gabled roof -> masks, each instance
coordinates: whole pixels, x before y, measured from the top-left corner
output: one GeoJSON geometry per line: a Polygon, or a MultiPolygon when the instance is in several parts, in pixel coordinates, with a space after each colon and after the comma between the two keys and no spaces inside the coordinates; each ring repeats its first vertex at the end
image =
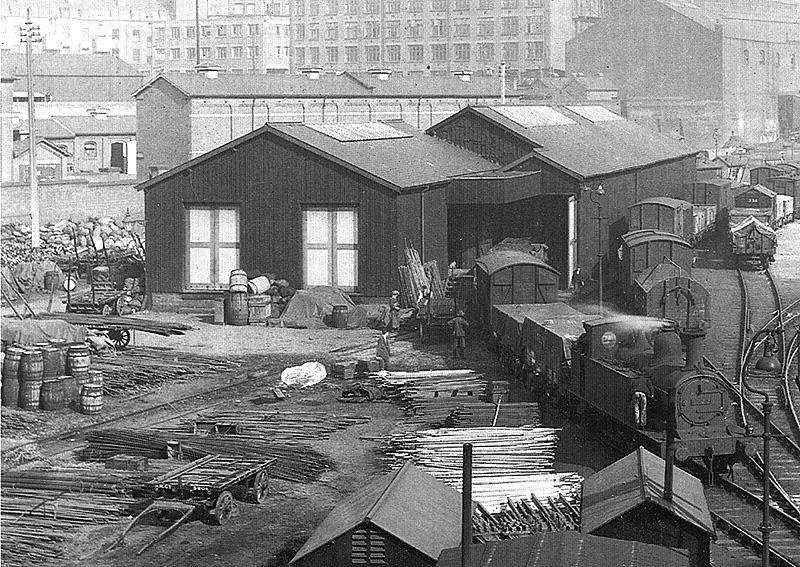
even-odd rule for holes
{"type": "Polygon", "coordinates": [[[494,275],[498,271],[511,266],[520,265],[529,265],[541,267],[551,272],[558,274],[558,271],[540,258],[532,254],[516,250],[495,250],[481,256],[475,260],[476,265],[490,276],[494,275]]]}
{"type": "Polygon", "coordinates": [[[384,139],[373,139],[361,141],[340,141],[319,131],[321,125],[309,125],[294,123],[279,123],[267,124],[256,130],[138,185],[138,189],[148,189],[166,179],[232,148],[254,137],[265,135],[274,135],[325,158],[398,192],[448,182],[455,176],[497,169],[496,165],[475,154],[423,133],[400,121],[370,124],[387,124],[403,136],[384,139]]]}
{"type": "Polygon", "coordinates": [[[688,209],[692,207],[692,204],[687,201],[670,197],[651,197],[639,201],[628,207],[631,208],[644,204],[656,204],[665,206],[674,209],[688,209]]]}
{"type": "Polygon", "coordinates": [[[94,135],[98,136],[111,135],[135,135],[137,121],[135,115],[110,115],[103,119],[92,116],[54,116],[53,119],[70,131],[79,136],[85,136],[94,135]]]}
{"type": "MultiPolygon", "coordinates": [[[[657,133],[626,119],[591,121],[563,106],[546,105],[553,111],[564,118],[558,121],[526,127],[523,122],[516,121],[508,116],[519,116],[526,112],[541,113],[541,105],[508,105],[504,106],[469,106],[427,130],[434,133],[443,126],[462,119],[467,113],[497,125],[518,138],[530,144],[531,151],[530,158],[538,158],[580,180],[638,168],[662,162],[695,155],[697,150],[687,145],[657,133]]],[[[530,120],[527,124],[541,124],[542,121],[530,120]]]]}
{"type": "Polygon", "coordinates": [[[692,245],[682,238],[674,234],[664,231],[652,229],[642,229],[623,234],[622,239],[626,246],[631,247],[647,242],[654,241],[669,241],[675,243],[681,244],[689,248],[692,245]]]}
{"type": "MultiPolygon", "coordinates": [[[[13,157],[18,157],[29,151],[30,147],[28,137],[18,140],[13,143],[13,157]]],[[[72,154],[60,148],[51,142],[45,139],[37,139],[37,145],[45,146],[50,152],[64,157],[68,157],[72,154]]]]}
{"type": "Polygon", "coordinates": [[[777,193],[766,187],[760,184],[750,186],[744,185],[736,189],[734,193],[737,197],[743,194],[747,193],[751,191],[755,191],[764,195],[770,198],[774,198],[777,193]]]}
{"type": "Polygon", "coordinates": [[[461,496],[457,491],[418,469],[409,461],[400,468],[372,482],[335,507],[297,553],[290,563],[294,563],[365,522],[369,522],[435,561],[443,549],[457,545],[460,541],[461,519],[461,496]]]}
{"type": "MultiPolygon", "coordinates": [[[[73,139],[76,134],[60,123],[52,118],[47,119],[36,119],[35,122],[36,129],[35,134],[38,137],[57,140],[62,139],[73,139]]],[[[29,125],[28,121],[21,121],[19,127],[20,133],[29,133],[29,125]]]]}
{"type": "MultiPolygon", "coordinates": [[[[688,558],[677,551],[660,546],[631,541],[594,536],[573,531],[555,532],[546,532],[519,538],[474,545],[471,549],[469,567],[592,567],[605,565],[611,567],[688,567],[688,558]]],[[[461,567],[460,547],[443,550],[436,567],[461,567]]]]}
{"type": "Polygon", "coordinates": [[[668,501],[663,499],[664,485],[665,461],[641,447],[583,481],[582,511],[582,533],[592,533],[644,503],[652,503],[662,508],[676,517],[713,536],[715,532],[701,481],[676,466],[673,470],[673,498],[668,501]]]}

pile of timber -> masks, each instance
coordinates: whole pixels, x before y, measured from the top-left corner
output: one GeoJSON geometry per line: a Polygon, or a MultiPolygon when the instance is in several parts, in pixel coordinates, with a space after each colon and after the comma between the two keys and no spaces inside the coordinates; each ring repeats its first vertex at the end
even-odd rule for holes
{"type": "Polygon", "coordinates": [[[4,471],[0,480],[0,485],[3,489],[53,491],[59,491],[86,494],[101,494],[114,496],[131,495],[158,473],[133,471],[117,472],[102,471],[86,467],[70,467],[64,468],[30,469],[4,471]]]}
{"type": "Polygon", "coordinates": [[[549,498],[542,503],[535,495],[531,494],[530,498],[516,500],[509,498],[506,503],[500,505],[499,511],[492,513],[479,504],[473,516],[473,536],[482,542],[516,538],[540,532],[574,530],[580,530],[580,511],[561,494],[558,499],[549,498]]]}
{"type": "Polygon", "coordinates": [[[169,432],[150,430],[136,430],[107,429],[91,431],[86,435],[87,446],[80,454],[84,460],[104,459],[119,454],[147,457],[151,459],[165,459],[167,441],[179,441],[184,460],[193,460],[213,454],[259,458],[278,458],[277,462],[270,468],[270,475],[276,478],[303,483],[312,482],[334,467],[333,461],[305,444],[284,442],[280,443],[252,436],[241,436],[212,434],[198,435],[191,433],[169,432]]]}
{"type": "Polygon", "coordinates": [[[401,297],[401,306],[408,308],[417,307],[417,302],[423,286],[427,286],[432,298],[445,298],[445,287],[440,274],[437,260],[428,261],[423,264],[417,251],[412,247],[406,246],[405,250],[406,266],[398,266],[401,297]]]}
{"type": "Polygon", "coordinates": [[[486,427],[490,426],[511,427],[526,425],[540,426],[539,406],[534,402],[521,402],[496,404],[472,397],[457,396],[453,397],[420,398],[414,401],[413,413],[406,418],[406,422],[432,428],[449,427],[486,427]]]}
{"type": "Polygon", "coordinates": [[[194,433],[209,431],[232,434],[239,438],[268,438],[273,441],[292,442],[303,440],[329,439],[332,433],[352,426],[369,422],[371,417],[340,413],[286,410],[264,411],[237,409],[213,409],[199,413],[196,418],[183,421],[184,426],[188,426],[189,430],[194,433]]]}
{"type": "Polygon", "coordinates": [[[410,459],[421,469],[460,491],[463,443],[473,443],[473,498],[493,514],[510,498],[522,499],[534,494],[539,501],[556,500],[561,496],[574,503],[579,496],[582,477],[573,473],[555,473],[553,465],[559,430],[555,429],[524,426],[510,427],[445,428],[394,434],[385,445],[384,450],[395,465],[410,459]]]}
{"type": "Polygon", "coordinates": [[[208,356],[178,352],[168,348],[150,347],[130,347],[120,352],[107,352],[93,357],[92,369],[103,372],[103,384],[104,394],[113,396],[134,391],[144,391],[161,386],[165,383],[180,380],[190,380],[203,375],[228,373],[237,371],[243,365],[241,360],[208,356]]]}
{"type": "Polygon", "coordinates": [[[21,488],[4,488],[0,493],[0,528],[3,540],[0,561],[4,566],[25,567],[35,564],[51,565],[63,557],[62,543],[73,538],[82,526],[111,523],[131,514],[131,509],[137,501],[132,497],[91,492],[81,493],[21,488]]]}
{"type": "Polygon", "coordinates": [[[60,319],[74,325],[85,326],[95,328],[111,327],[142,331],[163,336],[178,335],[183,335],[186,331],[194,328],[189,325],[178,323],[173,323],[128,316],[123,317],[119,316],[85,314],[75,313],[42,313],[41,317],[45,318],[60,319]]]}

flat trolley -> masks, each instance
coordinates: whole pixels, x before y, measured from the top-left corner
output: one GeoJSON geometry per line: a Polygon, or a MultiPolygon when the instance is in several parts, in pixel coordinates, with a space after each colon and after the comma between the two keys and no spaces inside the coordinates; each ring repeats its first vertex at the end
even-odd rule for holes
{"type": "Polygon", "coordinates": [[[149,515],[172,524],[136,553],[141,554],[148,548],[172,534],[183,524],[198,519],[209,525],[224,525],[231,517],[235,507],[234,499],[262,504],[266,501],[269,483],[269,468],[276,462],[275,458],[263,459],[216,455],[208,455],[167,473],[148,482],[146,487],[155,493],[156,497],[152,503],[133,519],[120,536],[108,549],[113,549],[123,542],[124,538],[140,520],[149,515]]]}

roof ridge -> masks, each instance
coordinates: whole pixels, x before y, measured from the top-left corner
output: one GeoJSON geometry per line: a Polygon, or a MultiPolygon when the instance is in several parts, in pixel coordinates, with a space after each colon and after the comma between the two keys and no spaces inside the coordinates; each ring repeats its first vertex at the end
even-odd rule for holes
{"type": "Polygon", "coordinates": [[[405,464],[391,473],[395,476],[390,479],[386,487],[367,512],[364,518],[367,520],[373,519],[379,509],[386,501],[392,491],[393,486],[406,471],[411,469],[413,465],[411,460],[407,460],[405,464]]]}
{"type": "Polygon", "coordinates": [[[76,136],[76,133],[68,127],[58,120],[56,116],[51,116],[50,119],[70,133],[74,136],[76,136]]]}

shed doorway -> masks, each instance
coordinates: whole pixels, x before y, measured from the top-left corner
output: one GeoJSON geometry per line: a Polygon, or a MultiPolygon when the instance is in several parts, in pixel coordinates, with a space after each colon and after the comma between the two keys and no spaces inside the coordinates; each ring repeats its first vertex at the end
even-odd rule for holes
{"type": "Polygon", "coordinates": [[[321,286],[334,286],[349,291],[355,290],[359,284],[358,263],[358,216],[356,208],[335,208],[309,207],[303,210],[303,279],[304,287],[321,286]]]}
{"type": "Polygon", "coordinates": [[[119,169],[121,173],[127,173],[127,167],[126,144],[123,142],[112,142],[110,150],[110,167],[119,169]]]}

